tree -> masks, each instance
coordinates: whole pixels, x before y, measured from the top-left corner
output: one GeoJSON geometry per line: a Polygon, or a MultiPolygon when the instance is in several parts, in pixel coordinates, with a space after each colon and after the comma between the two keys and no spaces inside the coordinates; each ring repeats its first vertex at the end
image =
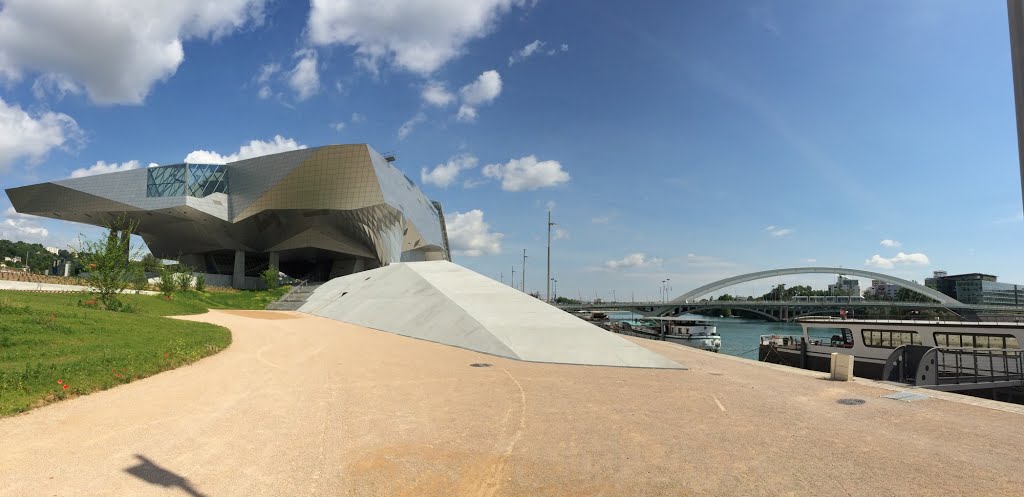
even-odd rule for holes
{"type": "Polygon", "coordinates": [[[130,284],[135,270],[130,262],[141,254],[141,248],[132,253],[130,245],[130,236],[137,226],[136,222],[122,215],[107,226],[109,231],[106,236],[93,240],[80,235],[80,245],[83,251],[79,258],[88,272],[87,282],[107,310],[119,310],[122,306],[119,296],[130,284]]]}
{"type": "Polygon", "coordinates": [[[717,300],[720,301],[732,301],[736,300],[736,298],[729,294],[724,294],[720,296],[719,296],[717,300]]]}

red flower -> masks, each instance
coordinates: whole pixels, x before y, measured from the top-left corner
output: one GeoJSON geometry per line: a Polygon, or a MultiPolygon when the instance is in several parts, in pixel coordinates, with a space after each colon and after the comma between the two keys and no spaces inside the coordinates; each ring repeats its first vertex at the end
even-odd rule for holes
{"type": "Polygon", "coordinates": [[[115,376],[119,378],[121,377],[121,374],[120,373],[116,373],[115,376]]]}
{"type": "Polygon", "coordinates": [[[63,380],[58,379],[57,382],[59,384],[63,384],[63,380]]]}
{"type": "Polygon", "coordinates": [[[68,385],[66,384],[64,384],[63,387],[64,390],[67,390],[68,389],[68,385]]]}
{"type": "Polygon", "coordinates": [[[111,371],[113,373],[115,372],[115,368],[112,368],[111,371]]]}

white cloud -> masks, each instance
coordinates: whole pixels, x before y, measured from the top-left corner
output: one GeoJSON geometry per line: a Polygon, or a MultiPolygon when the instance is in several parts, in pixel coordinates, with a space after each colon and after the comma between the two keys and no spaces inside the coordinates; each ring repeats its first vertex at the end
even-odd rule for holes
{"type": "Polygon", "coordinates": [[[258,91],[258,97],[261,99],[267,99],[272,95],[272,91],[269,86],[261,86],[259,90],[258,91]]]}
{"type": "Polygon", "coordinates": [[[461,122],[473,122],[477,119],[477,114],[476,109],[467,105],[463,104],[460,107],[456,116],[456,119],[461,122]]]}
{"type": "Polygon", "coordinates": [[[426,120],[426,115],[421,111],[401,125],[398,131],[398,136],[399,140],[404,140],[413,130],[416,126],[426,120]]]}
{"type": "Polygon", "coordinates": [[[885,239],[880,241],[880,245],[884,247],[895,248],[901,247],[902,243],[898,241],[890,239],[885,239]]]}
{"type": "Polygon", "coordinates": [[[423,75],[432,73],[462,53],[468,41],[486,36],[492,29],[499,18],[514,6],[523,6],[527,0],[379,0],[372,2],[357,0],[313,0],[308,23],[309,38],[316,45],[344,44],[353,47],[361,65],[375,72],[383,61],[401,69],[423,75]]]}
{"type": "Polygon", "coordinates": [[[660,265],[663,261],[662,259],[655,257],[649,257],[644,253],[634,253],[618,260],[609,260],[604,263],[604,267],[613,270],[624,268],[637,268],[655,266],[660,265]]]}
{"type": "Polygon", "coordinates": [[[294,68],[290,71],[288,79],[288,84],[296,94],[296,98],[300,101],[305,100],[319,92],[320,86],[320,80],[317,65],[318,60],[315,50],[306,49],[297,51],[294,56],[299,59],[294,68]]]}
{"type": "Polygon", "coordinates": [[[569,174],[563,170],[560,163],[554,160],[538,161],[535,156],[531,155],[518,159],[513,159],[504,164],[487,164],[483,169],[484,176],[501,180],[501,186],[504,191],[511,191],[535,190],[540,188],[551,187],[568,182],[570,178],[569,174]]]}
{"type": "Polygon", "coordinates": [[[447,231],[450,247],[453,254],[474,257],[497,254],[501,253],[503,234],[490,231],[490,227],[484,220],[484,214],[478,208],[465,213],[454,212],[447,220],[447,231]]]}
{"type": "Polygon", "coordinates": [[[817,261],[817,259],[813,258],[808,258],[803,260],[806,263],[816,263],[817,261]]]}
{"type": "Polygon", "coordinates": [[[346,122],[335,122],[330,125],[330,127],[336,131],[340,132],[343,131],[346,126],[346,122]]]}
{"type": "Polygon", "coordinates": [[[543,47],[545,43],[540,40],[536,40],[528,44],[508,58],[508,65],[511,66],[516,63],[528,58],[543,47]]]}
{"type": "Polygon", "coordinates": [[[562,45],[561,43],[560,50],[562,52],[567,52],[569,49],[569,45],[564,43],[562,45]]]}
{"type": "Polygon", "coordinates": [[[568,231],[560,227],[553,227],[552,232],[552,240],[568,239],[569,235],[568,231]]]}
{"type": "Polygon", "coordinates": [[[31,115],[16,105],[9,105],[0,98],[0,171],[4,170],[17,159],[25,157],[34,162],[39,161],[53,148],[71,145],[81,144],[83,133],[74,119],[64,113],[44,112],[31,115]]]}
{"type": "Polygon", "coordinates": [[[94,103],[141,104],[154,85],[171,77],[184,59],[183,41],[198,38],[216,39],[248,25],[262,23],[264,0],[227,0],[214,3],[207,0],[136,0],[125,2],[106,0],[6,0],[0,10],[0,75],[17,82],[28,72],[48,75],[84,88],[94,103]]]}
{"type": "Polygon", "coordinates": [[[782,228],[771,225],[766,227],[764,231],[768,232],[770,236],[777,237],[784,237],[794,232],[794,230],[789,228],[782,228]]]}
{"type": "Polygon", "coordinates": [[[897,255],[891,258],[885,258],[877,254],[866,260],[865,265],[883,268],[893,268],[896,264],[909,265],[926,265],[930,264],[929,258],[924,253],[916,253],[906,254],[900,251],[897,255]]]}
{"type": "Polygon", "coordinates": [[[120,164],[116,163],[107,163],[104,161],[99,161],[87,168],[80,168],[73,170],[70,176],[72,178],[77,178],[95,175],[136,169],[140,167],[140,162],[137,160],[132,160],[120,164]]]}
{"type": "Polygon", "coordinates": [[[68,94],[78,94],[82,93],[83,89],[67,76],[54,73],[45,73],[34,80],[32,87],[33,95],[38,99],[44,99],[48,93],[57,96],[59,100],[68,94]]]}
{"type": "Polygon", "coordinates": [[[365,121],[365,116],[359,113],[355,112],[353,112],[351,118],[351,122],[354,123],[360,123],[364,121],[365,121]]]}
{"type": "Polygon", "coordinates": [[[492,102],[500,93],[502,88],[502,83],[500,75],[496,70],[489,70],[480,74],[476,80],[469,84],[461,88],[459,92],[464,103],[475,106],[480,104],[492,102]]]}
{"type": "Polygon", "coordinates": [[[437,165],[431,170],[427,168],[421,168],[421,182],[425,184],[431,184],[440,187],[445,188],[454,182],[457,178],[461,171],[476,167],[478,160],[476,157],[470,154],[463,154],[452,158],[446,163],[437,165]]]}
{"type": "Polygon", "coordinates": [[[494,70],[489,70],[480,74],[476,80],[462,87],[459,92],[462,103],[459,109],[456,117],[458,121],[465,122],[472,122],[476,120],[477,114],[476,107],[480,105],[490,103],[500,95],[502,88],[502,81],[499,73],[494,70]]]}
{"type": "Polygon", "coordinates": [[[554,200],[548,200],[545,204],[545,206],[546,210],[550,211],[554,210],[557,204],[554,200]]]}
{"type": "Polygon", "coordinates": [[[259,73],[256,79],[257,83],[268,83],[272,77],[281,70],[280,64],[274,63],[269,63],[260,67],[259,73]]]}
{"type": "Polygon", "coordinates": [[[196,150],[190,153],[185,157],[184,162],[204,164],[223,164],[256,157],[294,150],[307,148],[307,146],[299,143],[295,140],[290,138],[285,138],[280,135],[276,135],[271,141],[251,140],[248,144],[241,146],[238,152],[227,155],[222,155],[216,152],[203,150],[196,150]]]}
{"type": "Polygon", "coordinates": [[[605,225],[609,224],[611,219],[610,216],[601,216],[599,217],[593,217],[591,220],[592,224],[596,224],[605,225]]]}
{"type": "Polygon", "coordinates": [[[442,82],[432,81],[427,83],[422,91],[421,96],[426,103],[438,107],[444,107],[452,103],[457,98],[454,94],[447,90],[446,85],[442,82]]]}
{"type": "Polygon", "coordinates": [[[0,238],[15,241],[40,241],[48,237],[49,233],[47,229],[28,219],[17,219],[8,217],[0,225],[0,238]]]}

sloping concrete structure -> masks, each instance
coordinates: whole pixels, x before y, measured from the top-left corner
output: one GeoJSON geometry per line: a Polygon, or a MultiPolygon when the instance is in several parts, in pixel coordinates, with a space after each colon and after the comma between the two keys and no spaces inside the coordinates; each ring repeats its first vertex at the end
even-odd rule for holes
{"type": "Polygon", "coordinates": [[[679,364],[523,293],[448,261],[399,263],[334,279],[324,284],[310,296],[299,311],[379,330],[510,358],[536,362],[651,368],[683,368],[679,364]]]}

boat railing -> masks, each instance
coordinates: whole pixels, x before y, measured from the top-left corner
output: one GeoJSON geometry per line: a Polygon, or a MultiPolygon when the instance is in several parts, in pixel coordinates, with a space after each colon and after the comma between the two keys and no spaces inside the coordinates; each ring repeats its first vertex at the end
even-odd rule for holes
{"type": "Polygon", "coordinates": [[[1024,350],[1019,349],[953,347],[933,347],[918,345],[905,345],[895,348],[887,360],[882,379],[913,384],[920,387],[951,391],[1004,386],[1024,386],[1024,350]]]}
{"type": "Polygon", "coordinates": [[[770,335],[760,335],[760,345],[770,345],[779,348],[787,348],[796,350],[800,350],[800,344],[803,339],[803,335],[785,335],[774,334],[770,335]]]}

